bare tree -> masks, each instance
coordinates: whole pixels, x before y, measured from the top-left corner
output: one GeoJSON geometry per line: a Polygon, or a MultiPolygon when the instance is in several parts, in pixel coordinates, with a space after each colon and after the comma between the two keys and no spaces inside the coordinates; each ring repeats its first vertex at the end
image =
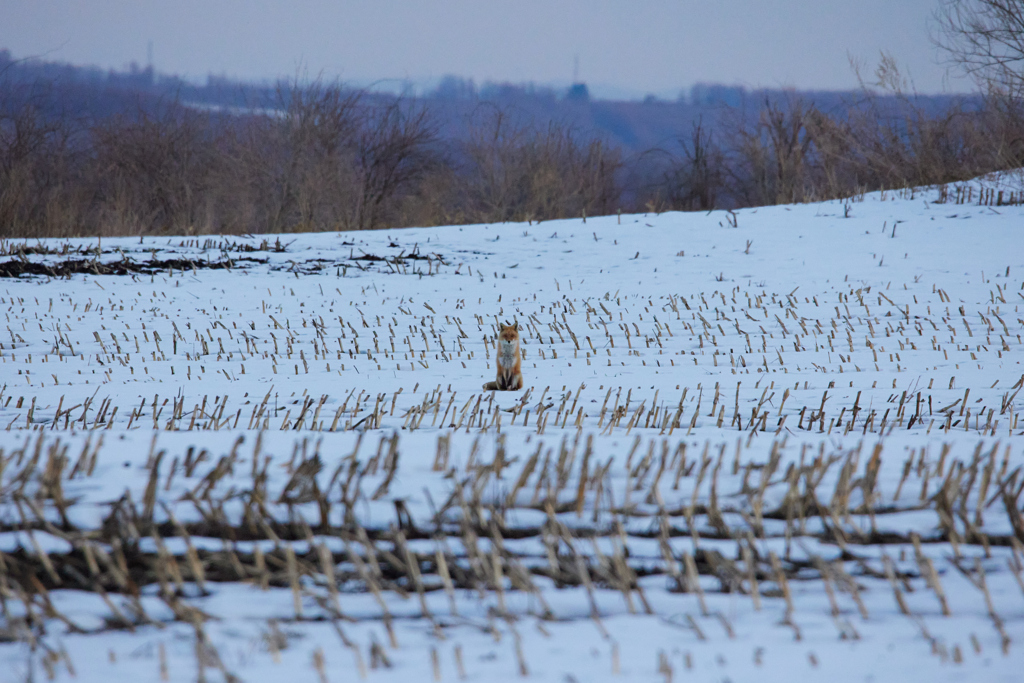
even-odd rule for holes
{"type": "Polygon", "coordinates": [[[232,131],[226,154],[228,163],[222,165],[220,198],[225,226],[234,231],[265,232],[370,229],[387,226],[395,220],[405,195],[413,190],[435,160],[436,127],[422,106],[404,99],[349,88],[338,82],[296,80],[281,84],[269,108],[274,114],[257,113],[244,117],[232,131]]]}
{"type": "Polygon", "coordinates": [[[724,178],[722,168],[724,161],[722,151],[714,141],[711,133],[704,125],[701,119],[692,124],[689,142],[681,141],[684,159],[672,168],[670,176],[666,180],[670,182],[670,203],[675,208],[704,211],[715,208],[717,196],[722,187],[724,178]]]}
{"type": "Polygon", "coordinates": [[[255,114],[241,117],[231,131],[219,180],[223,220],[228,229],[238,232],[271,232],[336,229],[343,224],[342,213],[353,201],[352,144],[359,127],[359,108],[363,93],[344,87],[340,82],[324,82],[319,78],[307,83],[296,79],[279,83],[273,101],[251,106],[255,114]]]}
{"type": "Polygon", "coordinates": [[[813,154],[813,140],[807,128],[818,115],[817,110],[797,97],[791,97],[780,103],[766,99],[755,123],[742,122],[736,127],[728,171],[735,194],[740,205],[759,205],[808,201],[814,198],[811,186],[811,165],[813,154]]]}
{"type": "Polygon", "coordinates": [[[498,108],[491,111],[479,111],[483,116],[472,123],[468,137],[459,145],[457,170],[459,194],[455,201],[464,207],[461,212],[466,219],[473,221],[543,220],[610,213],[617,207],[620,193],[615,177],[622,164],[619,153],[601,141],[571,128],[554,122],[543,128],[517,122],[508,111],[498,108]]]}
{"type": "Polygon", "coordinates": [[[70,182],[72,173],[72,145],[73,127],[68,119],[62,116],[46,116],[45,105],[52,84],[44,83],[20,87],[0,74],[0,193],[0,236],[64,233],[74,221],[69,215],[79,208],[74,183],[70,182]]]}
{"type": "Polygon", "coordinates": [[[437,160],[434,147],[438,139],[438,128],[424,107],[399,98],[386,100],[363,108],[361,123],[355,142],[354,157],[354,168],[358,194],[357,201],[350,216],[349,227],[357,229],[372,229],[384,227],[397,210],[397,204],[401,197],[426,175],[437,160]]]}
{"type": "Polygon", "coordinates": [[[114,116],[95,125],[91,131],[98,183],[97,190],[103,228],[114,226],[116,231],[189,233],[205,232],[205,185],[212,160],[212,129],[208,115],[173,100],[150,108],[140,106],[136,113],[114,116]]]}
{"type": "Polygon", "coordinates": [[[947,52],[953,62],[978,81],[986,91],[1017,98],[1024,96],[1024,0],[944,0],[936,15],[940,30],[935,37],[936,44],[947,52]]]}

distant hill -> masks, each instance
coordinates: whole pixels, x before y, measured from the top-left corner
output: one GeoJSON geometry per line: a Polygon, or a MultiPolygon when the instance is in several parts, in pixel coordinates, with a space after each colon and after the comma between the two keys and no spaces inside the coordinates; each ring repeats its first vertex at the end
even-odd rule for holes
{"type": "MultiPolygon", "coordinates": [[[[628,155],[673,145],[676,140],[687,136],[697,120],[712,130],[723,121],[735,122],[736,117],[756,116],[766,102],[802,101],[828,113],[842,112],[864,100],[866,93],[747,88],[717,84],[697,84],[676,100],[647,99],[623,101],[591,99],[584,83],[561,90],[533,84],[486,83],[477,87],[472,81],[449,75],[434,89],[411,97],[430,109],[446,138],[465,135],[476,114],[500,109],[519,123],[543,127],[552,122],[571,125],[584,136],[596,136],[623,149],[628,155]]],[[[210,75],[203,85],[132,64],[126,71],[110,70],[30,59],[15,60],[8,50],[0,50],[0,91],[38,98],[53,115],[99,118],[172,99],[199,107],[230,112],[265,110],[279,105],[278,83],[251,83],[210,75]]],[[[914,105],[930,115],[957,105],[981,103],[975,96],[912,96],[914,105]]],[[[884,94],[874,100],[883,102],[897,99],[884,94]]],[[[382,92],[375,97],[395,97],[382,92]]]]}

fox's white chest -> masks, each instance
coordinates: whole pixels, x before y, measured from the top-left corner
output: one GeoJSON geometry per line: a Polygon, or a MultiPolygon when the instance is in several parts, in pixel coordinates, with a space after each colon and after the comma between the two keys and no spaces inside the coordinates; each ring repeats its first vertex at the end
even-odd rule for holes
{"type": "Polygon", "coordinates": [[[517,347],[516,343],[501,339],[498,339],[498,363],[503,367],[509,367],[514,366],[517,347]]]}

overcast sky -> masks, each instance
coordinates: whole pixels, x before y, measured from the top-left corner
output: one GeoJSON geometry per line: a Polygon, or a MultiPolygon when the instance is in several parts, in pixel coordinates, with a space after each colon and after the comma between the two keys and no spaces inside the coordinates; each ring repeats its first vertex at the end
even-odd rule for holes
{"type": "Polygon", "coordinates": [[[962,91],[970,85],[961,80],[949,80],[928,37],[931,17],[941,0],[393,0],[346,2],[338,0],[177,0],[165,2],[98,0],[0,0],[0,44],[17,57],[33,56],[107,68],[123,68],[133,61],[145,66],[150,40],[156,70],[201,81],[210,73],[246,79],[271,79],[304,71],[363,84],[382,79],[408,79],[422,87],[449,73],[483,81],[533,82],[560,86],[571,82],[577,56],[580,76],[597,95],[639,97],[649,92],[670,98],[697,82],[811,89],[843,89],[857,86],[850,59],[861,61],[870,76],[882,50],[892,53],[920,92],[962,91]]]}

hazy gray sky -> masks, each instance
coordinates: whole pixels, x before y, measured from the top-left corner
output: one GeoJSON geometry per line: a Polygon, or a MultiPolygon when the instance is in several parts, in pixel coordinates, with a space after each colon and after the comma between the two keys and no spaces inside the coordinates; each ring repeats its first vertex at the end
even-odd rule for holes
{"type": "Polygon", "coordinates": [[[698,81],[756,86],[840,89],[857,85],[848,60],[861,60],[870,75],[882,50],[891,52],[922,92],[967,89],[965,81],[948,81],[928,37],[931,16],[941,0],[378,0],[352,3],[335,0],[177,0],[165,2],[101,0],[0,0],[0,43],[17,57],[38,56],[51,60],[120,68],[134,61],[144,65],[150,40],[157,70],[199,80],[211,73],[256,80],[296,74],[297,69],[361,83],[382,79],[407,79],[423,84],[447,74],[485,80],[563,84],[572,80],[574,59],[578,55],[580,77],[599,94],[640,96],[648,92],[670,97],[698,81]]]}

